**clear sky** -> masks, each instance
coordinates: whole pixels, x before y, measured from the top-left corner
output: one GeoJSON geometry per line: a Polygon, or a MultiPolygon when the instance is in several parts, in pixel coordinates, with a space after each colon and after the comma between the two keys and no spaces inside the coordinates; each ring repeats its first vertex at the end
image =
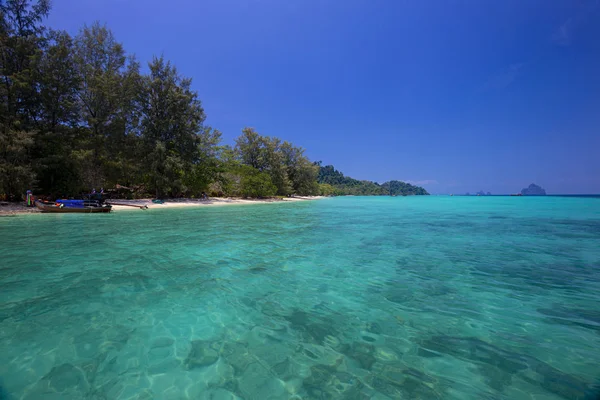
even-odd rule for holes
{"type": "Polygon", "coordinates": [[[600,5],[598,0],[428,0],[54,0],[48,26],[76,34],[82,25],[98,21],[106,23],[126,49],[146,65],[153,55],[163,54],[177,65],[182,75],[191,76],[208,115],[207,124],[222,131],[226,143],[231,143],[245,125],[256,128],[261,134],[279,137],[306,148],[309,158],[334,165],[348,176],[382,182],[394,178],[424,185],[431,193],[461,193],[482,190],[494,193],[513,193],[535,181],[552,193],[600,193],[600,5]]]}

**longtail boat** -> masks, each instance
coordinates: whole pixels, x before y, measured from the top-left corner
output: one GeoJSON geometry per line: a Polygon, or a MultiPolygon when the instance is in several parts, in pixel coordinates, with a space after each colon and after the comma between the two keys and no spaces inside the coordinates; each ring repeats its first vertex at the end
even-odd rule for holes
{"type": "Polygon", "coordinates": [[[36,207],[43,212],[54,213],[106,213],[111,212],[112,206],[108,205],[82,206],[78,207],[73,207],[67,206],[62,203],[57,203],[43,202],[38,199],[35,203],[36,207]]]}

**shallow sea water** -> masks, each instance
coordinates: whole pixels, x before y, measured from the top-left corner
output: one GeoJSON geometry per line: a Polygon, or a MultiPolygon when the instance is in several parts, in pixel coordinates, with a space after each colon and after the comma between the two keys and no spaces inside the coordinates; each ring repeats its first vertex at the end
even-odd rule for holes
{"type": "Polygon", "coordinates": [[[600,198],[435,197],[357,198],[348,197],[297,203],[120,212],[108,215],[28,215],[0,219],[0,399],[243,399],[247,400],[288,399],[596,399],[600,390],[600,198]]]}

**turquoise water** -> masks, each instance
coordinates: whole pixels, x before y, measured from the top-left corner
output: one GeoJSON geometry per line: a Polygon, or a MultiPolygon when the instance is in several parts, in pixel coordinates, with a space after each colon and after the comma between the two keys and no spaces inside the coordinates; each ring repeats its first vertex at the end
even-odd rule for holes
{"type": "Polygon", "coordinates": [[[27,215],[0,219],[0,399],[471,399],[593,399],[600,391],[600,244],[600,198],[451,197],[400,197],[396,198],[337,198],[311,202],[122,212],[105,215],[27,215]]]}

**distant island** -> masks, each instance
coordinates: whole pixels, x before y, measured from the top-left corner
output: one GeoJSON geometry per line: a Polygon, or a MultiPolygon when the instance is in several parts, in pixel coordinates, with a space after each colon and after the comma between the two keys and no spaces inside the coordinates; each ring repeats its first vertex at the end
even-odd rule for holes
{"type": "Polygon", "coordinates": [[[521,195],[526,196],[544,196],[546,195],[546,191],[541,187],[533,183],[528,186],[528,187],[521,190],[521,195]]]}
{"type": "Polygon", "coordinates": [[[322,195],[389,195],[393,196],[424,195],[430,195],[424,188],[400,181],[394,180],[380,184],[376,182],[365,180],[359,180],[346,176],[331,165],[323,166],[321,162],[316,162],[315,165],[319,166],[319,171],[317,179],[320,189],[322,195]]]}

